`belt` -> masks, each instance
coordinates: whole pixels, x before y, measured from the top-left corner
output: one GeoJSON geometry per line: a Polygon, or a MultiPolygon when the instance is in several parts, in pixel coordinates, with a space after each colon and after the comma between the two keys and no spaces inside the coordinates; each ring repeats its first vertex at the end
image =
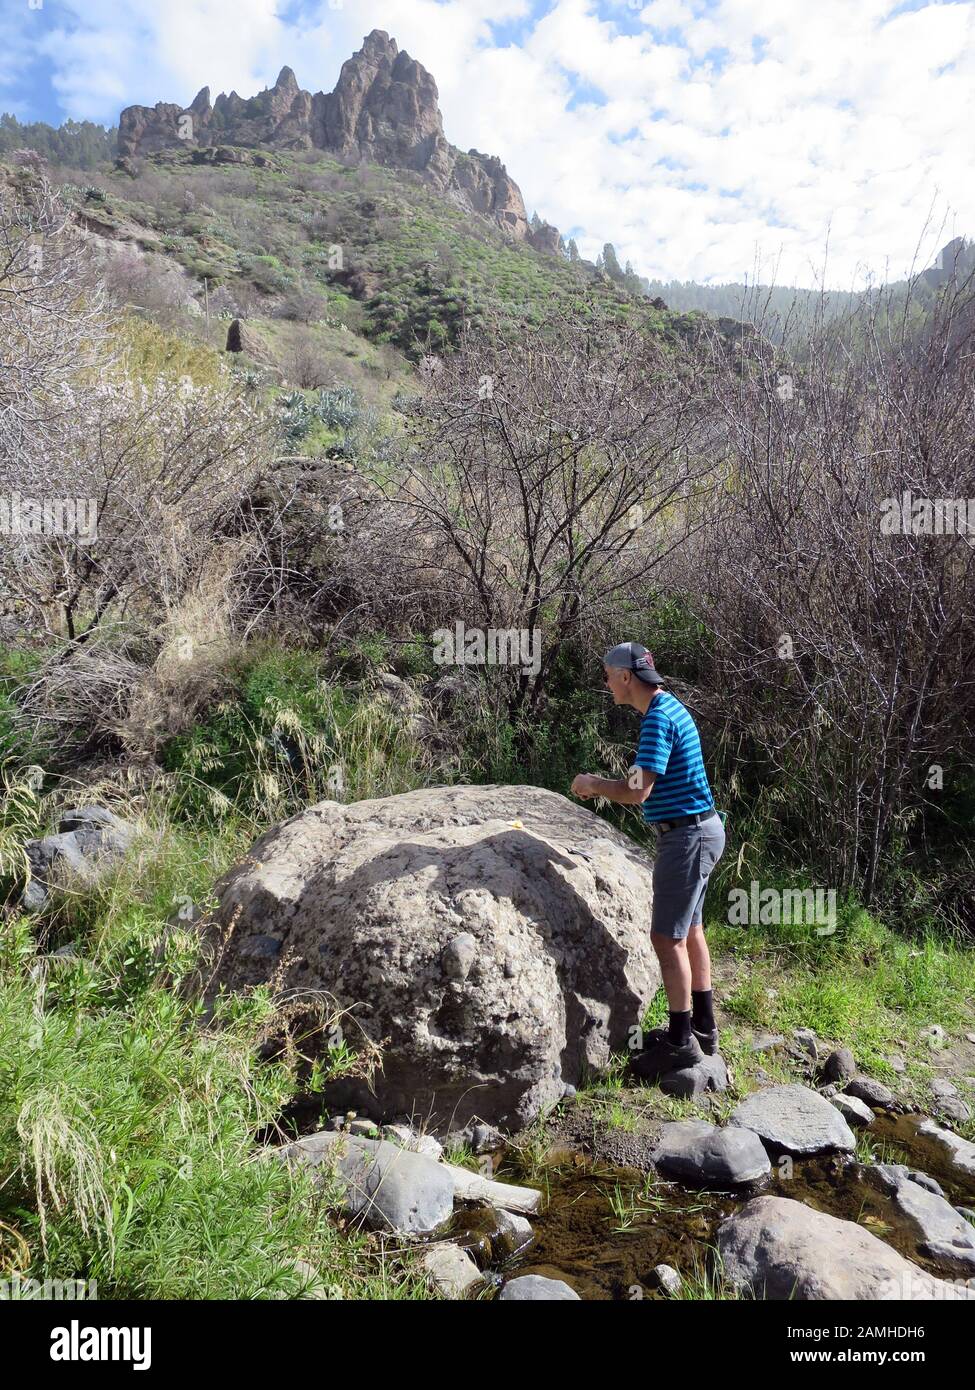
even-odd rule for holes
{"type": "Polygon", "coordinates": [[[652,822],[659,833],[665,833],[674,828],[703,823],[717,814],[716,809],[714,806],[703,812],[663,821],[652,822]]]}

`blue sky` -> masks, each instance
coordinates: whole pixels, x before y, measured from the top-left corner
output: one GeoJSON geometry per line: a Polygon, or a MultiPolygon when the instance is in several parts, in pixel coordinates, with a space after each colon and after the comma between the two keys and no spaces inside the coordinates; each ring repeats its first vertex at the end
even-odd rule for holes
{"type": "Polygon", "coordinates": [[[123,105],[164,100],[187,104],[202,86],[250,95],[271,82],[286,62],[307,90],[331,89],[341,65],[373,27],[384,29],[434,74],[448,137],[457,145],[499,155],[521,187],[528,207],[576,237],[584,254],[594,255],[607,239],[645,275],[704,281],[772,279],[779,283],[851,288],[933,262],[937,248],[953,235],[975,235],[975,0],[486,0],[123,0],[5,0],[0,20],[0,107],[25,120],[89,119],[113,125],[123,105]]]}

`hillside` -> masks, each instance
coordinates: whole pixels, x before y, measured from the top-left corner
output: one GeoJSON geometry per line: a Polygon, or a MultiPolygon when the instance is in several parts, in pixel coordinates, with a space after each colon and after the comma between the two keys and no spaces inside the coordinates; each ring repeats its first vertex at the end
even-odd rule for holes
{"type": "Polygon", "coordinates": [[[433,77],[382,31],[373,31],[344,66],[334,93],[313,95],[300,89],[290,67],[283,70],[274,87],[248,99],[222,94],[212,104],[205,88],[186,109],[171,103],[126,108],[119,117],[118,157],[91,168],[90,142],[83,147],[85,170],[54,164],[66,201],[101,258],[118,309],[154,320],[170,332],[222,353],[233,321],[235,358],[268,384],[307,389],[351,385],[369,403],[388,405],[410,372],[409,363],[454,346],[463,327],[493,321],[530,327],[554,308],[642,322],[649,331],[671,337],[691,330],[691,321],[649,301],[565,245],[554,227],[526,213],[523,197],[498,157],[459,150],[446,140],[433,77]]]}
{"type": "Polygon", "coordinates": [[[114,168],[68,191],[82,226],[100,242],[112,282],[122,292],[131,281],[129,301],[155,314],[170,308],[196,319],[210,306],[212,345],[225,346],[211,320],[244,317],[282,365],[290,345],[325,324],[340,327],[377,345],[389,344],[413,358],[453,343],[462,324],[497,314],[513,322],[536,323],[552,303],[582,309],[588,293],[623,317],[642,316],[649,326],[666,327],[668,315],[616,288],[605,276],[511,239],[489,221],[459,208],[413,174],[376,165],[347,166],[318,151],[261,153],[223,145],[212,151],[179,149],[152,154],[138,168],[114,168]],[[184,273],[178,280],[171,275],[174,262],[184,273]]]}

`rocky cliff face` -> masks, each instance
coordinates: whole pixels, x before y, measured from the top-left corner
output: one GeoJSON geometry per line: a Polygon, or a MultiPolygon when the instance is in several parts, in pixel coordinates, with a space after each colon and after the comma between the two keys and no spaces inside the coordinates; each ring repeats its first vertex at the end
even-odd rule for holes
{"type": "Polygon", "coordinates": [[[288,149],[322,149],[347,162],[367,161],[415,171],[462,208],[493,220],[507,236],[557,254],[559,249],[558,231],[546,224],[543,237],[531,231],[519,189],[498,159],[472,150],[464,154],[448,142],[444,134],[436,84],[432,76],[382,31],[373,29],[358,52],[344,63],[334,92],[312,94],[301,89],[290,67],[283,68],[274,86],[249,99],[222,94],[211,104],[209,88],[203,88],[188,108],[162,102],[153,107],[131,106],[122,111],[119,122],[119,155],[129,157],[187,144],[199,147],[226,145],[288,149]]]}
{"type": "Polygon", "coordinates": [[[956,237],[941,249],[935,266],[923,272],[925,280],[934,288],[939,288],[951,281],[960,282],[975,268],[975,243],[968,242],[962,237],[956,237]]]}

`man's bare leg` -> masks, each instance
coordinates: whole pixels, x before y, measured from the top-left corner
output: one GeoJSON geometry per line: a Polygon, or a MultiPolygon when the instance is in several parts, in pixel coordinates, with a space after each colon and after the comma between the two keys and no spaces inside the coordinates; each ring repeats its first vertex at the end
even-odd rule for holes
{"type": "Polygon", "coordinates": [[[687,941],[687,957],[689,962],[691,978],[690,988],[694,991],[708,991],[712,989],[710,956],[702,924],[691,925],[687,941]]]}
{"type": "Polygon", "coordinates": [[[686,939],[676,940],[651,932],[651,940],[660,964],[663,983],[668,1000],[669,1010],[673,1013],[691,1011],[691,972],[686,939]]]}

